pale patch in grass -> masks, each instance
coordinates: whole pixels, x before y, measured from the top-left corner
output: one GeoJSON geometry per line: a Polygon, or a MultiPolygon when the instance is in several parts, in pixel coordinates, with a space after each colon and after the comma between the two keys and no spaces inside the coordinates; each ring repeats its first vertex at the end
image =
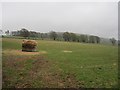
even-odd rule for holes
{"type": "Polygon", "coordinates": [[[118,64],[114,63],[112,64],[115,66],[118,64]]]}
{"type": "Polygon", "coordinates": [[[72,51],[65,50],[61,51],[67,53],[72,53],[72,51]]]}
{"type": "Polygon", "coordinates": [[[46,54],[47,52],[46,51],[34,52],[27,52],[20,50],[5,50],[1,53],[4,54],[17,55],[33,55],[46,54]]]}
{"type": "Polygon", "coordinates": [[[46,54],[48,52],[46,51],[39,51],[39,53],[46,54]]]}

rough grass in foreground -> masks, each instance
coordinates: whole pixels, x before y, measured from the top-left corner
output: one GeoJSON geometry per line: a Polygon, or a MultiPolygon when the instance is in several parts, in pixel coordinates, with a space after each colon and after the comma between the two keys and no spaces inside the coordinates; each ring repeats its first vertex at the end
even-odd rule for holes
{"type": "Polygon", "coordinates": [[[101,45],[93,44],[87,44],[68,42],[48,41],[41,40],[37,40],[38,44],[38,52],[47,52],[45,53],[39,53],[35,55],[19,54],[15,51],[17,51],[21,50],[21,45],[22,39],[15,39],[3,38],[3,87],[14,87],[18,88],[27,87],[37,88],[42,87],[63,87],[73,87],[80,88],[78,87],[91,88],[113,88],[117,87],[118,75],[118,47],[114,46],[101,45]],[[67,52],[62,52],[65,51],[72,51],[71,53],[67,52]]]}

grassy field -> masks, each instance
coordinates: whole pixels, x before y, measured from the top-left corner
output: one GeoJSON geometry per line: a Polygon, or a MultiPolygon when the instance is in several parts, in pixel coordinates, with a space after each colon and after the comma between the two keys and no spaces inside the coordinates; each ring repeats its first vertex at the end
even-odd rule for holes
{"type": "Polygon", "coordinates": [[[117,87],[118,79],[118,47],[116,46],[103,45],[95,44],[87,44],[71,42],[53,41],[37,40],[38,44],[37,48],[38,52],[30,52],[32,53],[26,52],[22,52],[21,49],[21,45],[22,39],[3,38],[3,44],[2,48],[3,48],[2,54],[3,60],[3,88],[27,88],[25,87],[30,88],[30,87],[35,88],[46,88],[44,87],[53,88],[66,88],[70,87],[77,88],[113,88],[117,87]]]}

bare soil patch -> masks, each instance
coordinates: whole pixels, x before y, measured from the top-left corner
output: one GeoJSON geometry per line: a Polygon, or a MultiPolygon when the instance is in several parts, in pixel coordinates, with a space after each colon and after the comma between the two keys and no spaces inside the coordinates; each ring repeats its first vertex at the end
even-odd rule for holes
{"type": "Polygon", "coordinates": [[[32,52],[27,52],[20,50],[5,50],[1,53],[5,54],[16,55],[33,55],[46,54],[48,52],[44,51],[32,52]]]}

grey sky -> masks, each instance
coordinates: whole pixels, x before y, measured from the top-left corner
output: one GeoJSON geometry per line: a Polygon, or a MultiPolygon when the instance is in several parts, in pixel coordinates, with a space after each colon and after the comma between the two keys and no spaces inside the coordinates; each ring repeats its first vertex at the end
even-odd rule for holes
{"type": "Polygon", "coordinates": [[[8,3],[2,3],[2,15],[3,23],[2,21],[3,26],[2,29],[5,30],[20,30],[21,28],[25,28],[29,30],[33,30],[41,32],[48,32],[52,30],[59,32],[69,31],[70,32],[85,34],[96,35],[103,37],[109,38],[114,37],[117,39],[118,37],[118,9],[117,2],[103,2],[99,3],[91,2],[60,2],[54,3],[56,2],[51,2],[27,3],[23,2],[25,3],[12,3],[6,2],[8,3]]]}

